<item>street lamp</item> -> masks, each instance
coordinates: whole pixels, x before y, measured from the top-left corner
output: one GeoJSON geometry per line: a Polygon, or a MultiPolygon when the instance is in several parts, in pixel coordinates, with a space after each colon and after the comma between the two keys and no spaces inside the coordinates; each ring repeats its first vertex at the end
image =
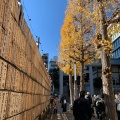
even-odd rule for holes
{"type": "MultiPolygon", "coordinates": [[[[77,95],[77,85],[76,72],[76,62],[73,60],[72,59],[74,66],[73,64],[74,76],[74,101],[76,99],[77,95]]],[[[70,51],[71,49],[70,50],[66,49],[65,48],[64,53],[66,51],[70,51]]],[[[75,51],[73,51],[74,53],[75,56],[75,51]]],[[[66,62],[65,59],[64,61],[66,62]]]]}
{"type": "Polygon", "coordinates": [[[76,62],[74,62],[74,101],[76,99],[77,93],[77,86],[76,73],[76,62]]]}

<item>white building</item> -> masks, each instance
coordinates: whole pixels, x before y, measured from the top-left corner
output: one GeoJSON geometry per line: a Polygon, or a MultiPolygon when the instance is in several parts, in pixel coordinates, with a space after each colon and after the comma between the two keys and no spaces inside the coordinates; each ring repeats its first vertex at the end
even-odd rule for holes
{"type": "Polygon", "coordinates": [[[58,63],[58,56],[54,56],[53,59],[50,60],[49,65],[49,69],[58,68],[57,61],[58,63]]]}

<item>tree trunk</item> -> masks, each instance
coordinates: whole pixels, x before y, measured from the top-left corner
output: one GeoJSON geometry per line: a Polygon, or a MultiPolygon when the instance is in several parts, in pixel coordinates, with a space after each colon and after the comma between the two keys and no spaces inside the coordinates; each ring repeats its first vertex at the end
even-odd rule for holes
{"type": "Polygon", "coordinates": [[[84,89],[84,81],[85,83],[84,78],[84,62],[82,62],[81,65],[80,78],[80,91],[83,91],[84,89]]]}
{"type": "Polygon", "coordinates": [[[73,95],[73,87],[72,80],[72,76],[73,75],[69,74],[69,84],[70,96],[70,104],[72,108],[74,99],[72,98],[74,98],[73,95]]]}
{"type": "Polygon", "coordinates": [[[80,62],[81,66],[80,77],[80,91],[83,91],[84,89],[84,83],[85,85],[84,76],[84,55],[83,44],[82,46],[82,50],[83,50],[81,55],[82,61],[80,62]]]}
{"type": "MultiPolygon", "coordinates": [[[[84,89],[84,53],[85,55],[84,50],[83,42],[84,44],[84,42],[85,41],[81,42],[81,47],[80,45],[81,49],[81,53],[80,58],[81,58],[80,63],[81,70],[80,73],[80,91],[83,91],[84,89]]],[[[81,34],[81,38],[80,39],[84,40],[84,35],[82,26],[83,20],[82,19],[82,15],[81,13],[80,21],[81,25],[80,26],[81,34]]],[[[79,3],[82,4],[82,1],[79,3]]]]}
{"type": "MultiPolygon", "coordinates": [[[[111,71],[110,56],[108,56],[106,50],[105,52],[104,48],[101,48],[101,53],[102,69],[102,77],[103,91],[105,98],[106,110],[107,120],[117,120],[116,110],[115,106],[114,97],[113,86],[112,75],[110,73],[111,71]],[[109,74],[108,75],[106,74],[105,73],[105,72],[109,74]]],[[[105,12],[102,4],[102,0],[99,2],[98,3],[99,7],[100,21],[100,29],[102,37],[102,40],[106,40],[108,39],[107,28],[106,21],[105,17],[106,18],[105,12]]]]}

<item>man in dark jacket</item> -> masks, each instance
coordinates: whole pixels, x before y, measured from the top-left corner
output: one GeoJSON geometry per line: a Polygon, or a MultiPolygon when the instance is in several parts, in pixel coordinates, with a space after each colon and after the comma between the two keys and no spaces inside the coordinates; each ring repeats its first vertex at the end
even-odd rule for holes
{"type": "Polygon", "coordinates": [[[100,95],[97,95],[96,97],[95,104],[94,102],[97,116],[97,119],[101,120],[105,120],[105,105],[103,97],[104,98],[103,94],[101,98],[100,95]]]}
{"type": "Polygon", "coordinates": [[[92,103],[92,98],[90,92],[87,92],[85,96],[85,97],[88,101],[90,104],[91,109],[91,113],[94,113],[92,103]]]}
{"type": "Polygon", "coordinates": [[[89,101],[84,98],[85,96],[85,91],[81,91],[80,94],[80,98],[79,98],[74,101],[73,108],[73,114],[75,118],[75,120],[90,120],[91,118],[91,110],[89,101]]]}

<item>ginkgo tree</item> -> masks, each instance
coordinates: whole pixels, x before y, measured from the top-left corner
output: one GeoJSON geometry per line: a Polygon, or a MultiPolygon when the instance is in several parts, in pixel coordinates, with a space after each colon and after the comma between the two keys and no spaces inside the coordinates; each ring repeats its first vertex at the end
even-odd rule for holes
{"type": "MultiPolygon", "coordinates": [[[[62,38],[62,42],[64,39],[64,43],[68,43],[69,39],[74,38],[78,38],[74,40],[71,45],[71,48],[75,48],[74,46],[76,41],[75,40],[81,40],[85,37],[83,37],[83,28],[88,28],[84,31],[89,31],[89,27],[95,28],[93,30],[94,35],[92,35],[97,37],[94,39],[93,40],[93,42],[96,46],[97,50],[100,54],[100,57],[102,61],[102,78],[103,88],[103,92],[105,96],[105,100],[106,106],[107,118],[105,119],[116,120],[117,120],[115,108],[114,97],[113,91],[113,87],[111,71],[110,57],[112,52],[113,47],[112,46],[112,41],[110,37],[108,36],[115,34],[115,33],[120,31],[119,23],[120,19],[120,0],[76,0],[69,0],[69,4],[70,3],[67,11],[70,11],[69,14],[73,18],[74,18],[73,22],[75,26],[76,27],[71,30],[70,29],[72,28],[63,27],[64,31],[66,30],[63,35],[65,39],[62,38]],[[88,26],[84,26],[87,24],[83,24],[84,23],[89,20],[90,20],[88,26]],[[76,32],[78,33],[78,31],[80,36],[81,34],[81,37],[75,37],[77,36],[76,32]],[[79,32],[79,27],[82,31],[82,33],[80,30],[79,32]],[[80,25],[79,22],[83,22],[80,25]],[[80,20],[80,18],[85,18],[80,20]],[[81,4],[81,7],[77,7],[80,6],[81,4]],[[66,38],[67,36],[67,40],[66,38]]],[[[68,56],[71,57],[73,53],[74,56],[79,56],[75,51],[68,56]]],[[[81,45],[81,47],[84,46],[84,41],[81,45]]],[[[70,45],[66,45],[67,48],[70,45]]],[[[94,38],[95,37],[91,37],[89,38],[94,38]]],[[[90,35],[89,33],[88,37],[90,35]]]]}
{"type": "Polygon", "coordinates": [[[91,17],[88,15],[89,9],[86,5],[86,1],[82,0],[81,1],[77,0],[72,0],[74,1],[69,1],[68,9],[67,10],[67,14],[70,14],[74,21],[73,22],[74,26],[75,24],[75,33],[73,35],[75,38],[73,43],[71,44],[74,46],[72,50],[73,50],[74,54],[70,55],[70,57],[74,59],[74,60],[79,62],[80,66],[80,91],[84,90],[84,83],[85,85],[84,74],[85,76],[84,69],[85,65],[92,63],[95,57],[95,54],[94,47],[91,41],[93,37],[93,34],[94,30],[91,24],[92,24],[90,20],[87,18],[91,17]]]}
{"type": "Polygon", "coordinates": [[[81,3],[81,4],[76,4],[79,2],[77,1],[69,1],[69,3],[66,11],[66,15],[63,26],[62,25],[61,34],[60,51],[60,62],[62,57],[63,59],[63,55],[66,61],[69,61],[69,59],[73,59],[71,60],[77,63],[77,67],[79,66],[80,84],[80,90],[84,90],[84,82],[85,84],[84,77],[84,69],[85,65],[86,65],[92,62],[94,57],[94,53],[95,53],[93,45],[91,44],[91,40],[92,32],[93,32],[92,28],[90,24],[90,21],[86,19],[87,10],[88,10],[84,4],[83,5],[82,3],[84,0],[83,1],[81,0],[81,3]],[[84,6],[84,10],[83,11],[82,6],[84,6]],[[77,5],[75,8],[74,9],[74,5],[77,5]],[[80,11],[81,13],[81,14],[79,13],[80,11]]]}
{"type": "Polygon", "coordinates": [[[94,29],[96,37],[97,38],[93,40],[93,42],[96,46],[98,52],[99,50],[101,60],[102,62],[102,77],[103,91],[105,98],[106,110],[107,120],[117,120],[115,105],[114,100],[113,85],[111,68],[110,57],[112,54],[113,47],[112,44],[112,39],[109,37],[112,35],[119,31],[120,31],[119,23],[120,21],[120,0],[86,0],[87,4],[88,4],[88,8],[92,10],[89,11],[91,11],[92,17],[91,19],[94,24],[94,29]]]}
{"type": "MultiPolygon", "coordinates": [[[[73,35],[71,34],[75,32],[75,25],[73,23],[73,18],[67,14],[64,21],[65,25],[64,23],[64,30],[62,26],[63,31],[62,29],[61,31],[61,35],[62,37],[59,48],[59,60],[58,65],[63,72],[69,75],[69,81],[70,97],[70,103],[72,107],[73,105],[74,98],[73,91],[72,77],[74,73],[73,66],[73,59],[70,58],[69,55],[72,54],[72,48],[70,46],[70,42],[71,44],[74,40],[74,36],[70,36],[73,35]],[[74,31],[69,31],[69,29],[72,30],[74,31]]],[[[77,67],[77,72],[79,71],[79,67],[77,67]]],[[[74,89],[75,91],[78,89],[74,89]]]]}

